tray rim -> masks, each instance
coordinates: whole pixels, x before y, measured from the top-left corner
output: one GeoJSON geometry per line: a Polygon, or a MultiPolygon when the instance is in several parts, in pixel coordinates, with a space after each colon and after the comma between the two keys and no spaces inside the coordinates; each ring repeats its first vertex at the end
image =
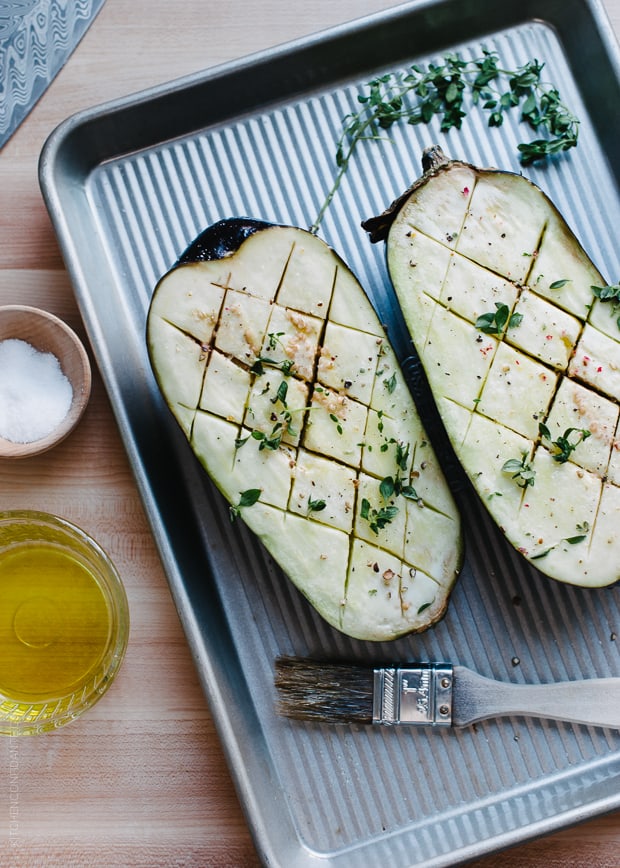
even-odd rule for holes
{"type": "MultiPolygon", "coordinates": [[[[325,41],[335,42],[356,33],[370,32],[374,27],[437,7],[453,5],[454,0],[401,0],[392,7],[321,30],[239,57],[120,96],[77,111],[61,122],[50,132],[41,149],[38,167],[39,180],[49,212],[57,220],[60,216],[58,199],[55,195],[54,172],[55,163],[64,148],[71,147],[73,137],[94,122],[151,104],[157,100],[173,98],[208,83],[212,84],[221,79],[228,79],[253,67],[270,66],[298,55],[302,52],[317,51],[325,41]]],[[[609,62],[620,88],[620,41],[616,36],[602,0],[566,0],[583,9],[595,29],[604,49],[604,60],[609,62]]],[[[561,21],[551,21],[541,16],[540,4],[533,0],[523,0],[514,22],[537,22],[550,26],[559,33],[571,32],[571,28],[564,29],[561,21]]],[[[85,174],[107,159],[117,159],[142,149],[133,147],[126,150],[116,149],[113,156],[94,152],[90,161],[81,161],[85,174]]],[[[182,138],[192,131],[203,129],[205,124],[191,123],[173,138],[182,138]]],[[[278,98],[271,95],[266,102],[271,108],[278,103],[278,98]]],[[[551,6],[562,5],[562,0],[541,0],[551,6]]],[[[166,139],[159,139],[145,147],[161,145],[166,139]]],[[[293,98],[293,91],[284,90],[285,97],[289,100],[293,98]]],[[[513,22],[507,22],[504,27],[511,27],[513,22]]],[[[231,113],[230,117],[237,119],[238,115],[231,113]]]]}
{"type": "MultiPolygon", "coordinates": [[[[86,131],[91,124],[153,103],[246,71],[248,67],[269,65],[308,50],[314,50],[325,42],[347,37],[361,29],[370,31],[374,26],[439,5],[453,5],[451,0],[410,0],[396,6],[239,58],[79,111],[58,125],[45,142],[39,161],[39,182],[71,279],[80,311],[98,362],[102,346],[96,316],[89,310],[87,284],[62,202],[62,171],[66,148],[74,152],[74,137],[86,131]]],[[[123,403],[105,365],[100,363],[100,368],[116,419],[171,590],[228,763],[259,853],[267,864],[298,865],[314,864],[317,855],[329,858],[329,854],[316,854],[306,848],[302,839],[297,840],[309,861],[297,861],[287,829],[297,831],[291,822],[279,830],[277,848],[264,822],[265,817],[249,769],[241,761],[240,740],[227,723],[228,701],[213,670],[211,658],[197,639],[196,628],[185,606],[183,581],[164,529],[157,503],[148,485],[142,457],[131,435],[123,403]],[[278,861],[288,849],[286,861],[278,861]]],[[[453,865],[503,849],[618,809],[620,805],[620,794],[612,798],[601,798],[585,807],[581,806],[565,811],[561,820],[548,818],[530,826],[525,834],[522,829],[502,834],[500,842],[471,845],[459,852],[457,863],[452,852],[449,863],[440,855],[427,865],[453,865]]],[[[601,0],[574,0],[587,10],[606,49],[606,58],[620,83],[620,49],[601,0]]],[[[105,156],[91,156],[90,161],[82,159],[79,166],[84,179],[105,160],[122,158],[143,148],[130,148],[105,156]]],[[[528,15],[529,7],[527,2],[518,22],[541,20],[528,15]]],[[[204,125],[193,125],[173,138],[181,138],[204,125]]],[[[273,775],[277,778],[271,757],[265,756],[261,765],[268,761],[273,775]]],[[[164,140],[150,142],[145,148],[162,146],[164,140]]],[[[250,731],[257,721],[244,721],[250,731]]],[[[72,190],[71,195],[83,195],[83,190],[72,190]]],[[[288,810],[280,813],[290,821],[288,810]]],[[[279,801],[286,807],[281,792],[279,801]]]]}

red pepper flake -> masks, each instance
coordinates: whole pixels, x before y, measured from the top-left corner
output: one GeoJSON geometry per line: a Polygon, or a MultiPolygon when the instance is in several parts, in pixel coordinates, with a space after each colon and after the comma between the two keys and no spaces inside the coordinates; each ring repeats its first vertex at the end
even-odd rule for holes
{"type": "Polygon", "coordinates": [[[551,341],[553,339],[553,335],[549,334],[548,333],[545,337],[545,338],[547,341],[551,341]]]}
{"type": "Polygon", "coordinates": [[[597,373],[601,373],[603,369],[602,366],[598,366],[597,369],[597,373]]]}
{"type": "Polygon", "coordinates": [[[466,185],[463,189],[462,194],[465,196],[469,195],[469,189],[466,185]]]}

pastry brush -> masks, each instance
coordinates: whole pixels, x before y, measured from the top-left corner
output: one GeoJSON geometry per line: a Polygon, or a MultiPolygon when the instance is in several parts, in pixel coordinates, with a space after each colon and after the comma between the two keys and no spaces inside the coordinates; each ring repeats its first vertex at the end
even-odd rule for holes
{"type": "Polygon", "coordinates": [[[328,723],[402,724],[463,727],[488,718],[506,716],[525,716],[551,719],[596,726],[620,729],[620,678],[613,677],[539,684],[517,684],[490,679],[462,666],[445,663],[420,663],[383,667],[327,663],[292,657],[279,657],[275,665],[275,683],[279,697],[278,712],[286,717],[328,723]]]}

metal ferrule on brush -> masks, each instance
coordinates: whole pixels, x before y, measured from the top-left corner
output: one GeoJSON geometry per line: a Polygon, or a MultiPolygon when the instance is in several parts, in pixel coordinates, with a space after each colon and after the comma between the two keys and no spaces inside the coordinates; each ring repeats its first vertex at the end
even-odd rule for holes
{"type": "Polygon", "coordinates": [[[452,721],[453,668],[450,664],[440,663],[429,663],[403,668],[382,668],[374,669],[373,700],[373,722],[386,725],[399,724],[441,725],[450,726],[452,721]]]}

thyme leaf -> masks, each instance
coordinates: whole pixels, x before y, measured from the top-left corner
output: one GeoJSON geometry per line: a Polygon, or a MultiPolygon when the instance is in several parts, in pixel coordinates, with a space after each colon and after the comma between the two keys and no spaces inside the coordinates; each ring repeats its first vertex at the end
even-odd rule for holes
{"type": "Polygon", "coordinates": [[[330,420],[335,424],[338,434],[341,435],[343,434],[343,429],[339,419],[334,413],[330,413],[329,416],[330,420]]]}
{"type": "Polygon", "coordinates": [[[288,384],[284,379],[279,385],[276,395],[270,399],[272,404],[276,404],[279,400],[286,409],[287,406],[286,400],[288,391],[288,384]]]}
{"type": "MultiPolygon", "coordinates": [[[[591,286],[591,288],[595,296],[602,302],[610,302],[610,314],[613,316],[620,313],[620,284],[608,285],[603,287],[591,286]]],[[[619,330],[620,328],[620,314],[616,320],[619,330]]]]}
{"type": "Polygon", "coordinates": [[[414,487],[410,485],[402,485],[399,490],[398,493],[402,496],[408,499],[416,501],[420,501],[421,499],[417,493],[414,487]]]}
{"type": "Polygon", "coordinates": [[[395,482],[392,476],[388,476],[381,480],[379,488],[380,493],[383,499],[387,500],[394,495],[395,491],[395,482]]]}
{"type": "Polygon", "coordinates": [[[254,488],[240,492],[240,498],[237,504],[233,506],[231,505],[229,509],[231,521],[234,521],[241,513],[241,509],[245,507],[249,507],[255,504],[259,499],[262,492],[261,488],[254,488]]]}
{"type": "Polygon", "coordinates": [[[388,394],[392,394],[396,388],[397,384],[396,374],[394,372],[389,379],[384,379],[384,384],[387,390],[388,394]]]}
{"type": "Polygon", "coordinates": [[[242,447],[249,439],[250,435],[246,435],[248,436],[236,438],[234,442],[235,451],[236,451],[242,447]]]}
{"type": "Polygon", "coordinates": [[[395,448],[396,450],[396,461],[397,467],[401,470],[406,471],[408,466],[410,449],[410,444],[404,444],[400,442],[396,442],[395,448]]]}

